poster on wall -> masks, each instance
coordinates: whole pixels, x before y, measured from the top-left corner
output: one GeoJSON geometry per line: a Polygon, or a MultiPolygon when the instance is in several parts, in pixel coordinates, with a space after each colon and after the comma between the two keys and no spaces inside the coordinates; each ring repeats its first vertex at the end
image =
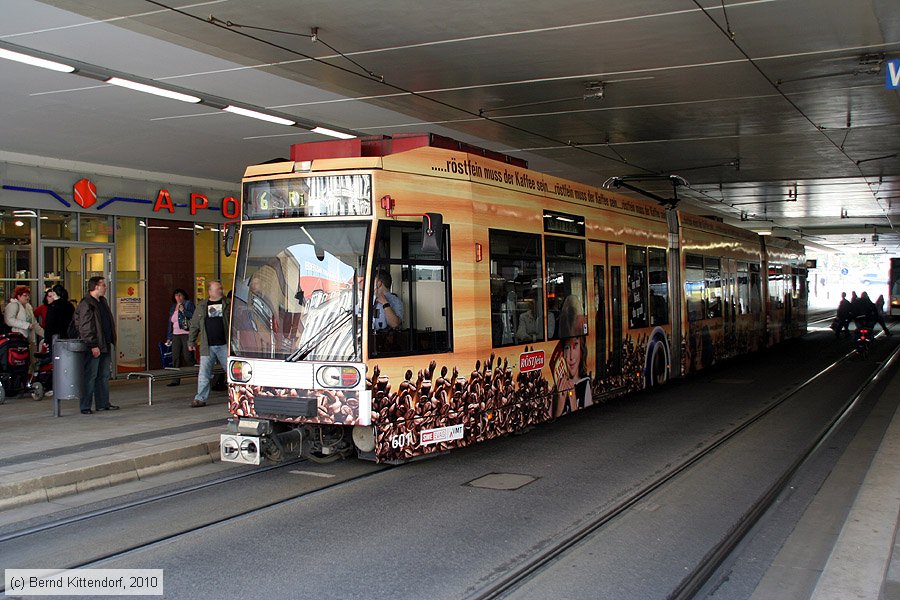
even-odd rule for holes
{"type": "Polygon", "coordinates": [[[206,276],[197,276],[195,283],[195,295],[196,303],[206,298],[206,276]]]}
{"type": "Polygon", "coordinates": [[[117,301],[117,337],[118,345],[116,349],[117,353],[117,372],[124,372],[141,371],[145,369],[146,358],[145,353],[143,313],[143,302],[141,297],[119,297],[117,301]]]}

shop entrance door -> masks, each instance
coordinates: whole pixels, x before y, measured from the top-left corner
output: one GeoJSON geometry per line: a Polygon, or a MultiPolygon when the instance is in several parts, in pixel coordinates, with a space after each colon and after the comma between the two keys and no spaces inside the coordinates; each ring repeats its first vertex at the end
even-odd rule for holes
{"type": "MultiPolygon", "coordinates": [[[[43,245],[42,258],[42,269],[44,289],[59,283],[65,287],[69,294],[70,299],[77,303],[87,292],[87,283],[91,276],[104,276],[107,280],[107,298],[111,307],[115,305],[113,296],[115,288],[111,279],[111,251],[107,248],[90,248],[75,246],[43,245]]],[[[43,293],[36,300],[41,301],[43,293]]]]}

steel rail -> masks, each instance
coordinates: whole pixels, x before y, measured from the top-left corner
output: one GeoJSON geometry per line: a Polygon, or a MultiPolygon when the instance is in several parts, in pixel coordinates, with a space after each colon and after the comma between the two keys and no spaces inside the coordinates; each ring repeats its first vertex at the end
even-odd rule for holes
{"type": "MultiPolygon", "coordinates": [[[[857,353],[853,350],[787,392],[780,398],[709,444],[620,501],[562,539],[529,559],[510,569],[503,577],[496,579],[480,589],[472,591],[466,595],[466,600],[487,600],[501,597],[555,561],[572,548],[611,522],[641,501],[686,471],[763,418],[817,380],[857,353]]],[[[885,365],[869,377],[845,407],[853,405],[866,387],[884,371],[885,365]]],[[[825,430],[829,431],[848,413],[844,408],[825,430]]],[[[689,589],[684,580],[676,592],[689,589]]],[[[899,346],[888,362],[892,362],[900,352],[899,346]]],[[[814,446],[818,447],[823,438],[819,436],[814,446]]],[[[683,598],[687,596],[678,595],[672,597],[683,598]]],[[[706,576],[712,573],[712,568],[706,576]]]]}
{"type": "MultiPolygon", "coordinates": [[[[161,536],[124,549],[112,551],[85,561],[61,567],[65,569],[95,568],[108,561],[129,555],[136,552],[181,538],[191,534],[234,522],[269,510],[276,507],[298,500],[336,489],[379,475],[396,467],[392,465],[384,465],[384,468],[372,472],[366,473],[341,481],[275,501],[257,507],[174,533],[161,536]]],[[[0,595],[6,592],[4,584],[0,584],[0,595]]],[[[273,465],[273,468],[287,466],[286,464],[273,465]]],[[[259,473],[263,470],[257,470],[250,474],[259,473]]]]}
{"type": "Polygon", "coordinates": [[[265,466],[255,469],[175,489],[132,501],[124,502],[107,507],[60,519],[16,531],[0,536],[0,544],[23,537],[50,530],[59,527],[72,524],[159,501],[248,477],[284,467],[292,466],[305,460],[299,459],[292,461],[265,466]]]}

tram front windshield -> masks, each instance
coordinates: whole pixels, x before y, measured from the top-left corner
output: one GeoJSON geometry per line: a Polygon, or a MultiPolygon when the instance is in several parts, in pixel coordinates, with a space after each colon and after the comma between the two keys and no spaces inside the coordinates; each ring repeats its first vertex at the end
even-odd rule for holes
{"type": "Polygon", "coordinates": [[[246,226],[242,230],[236,270],[231,323],[231,354],[242,357],[293,360],[361,361],[361,320],[363,267],[369,223],[341,222],[246,226]]]}

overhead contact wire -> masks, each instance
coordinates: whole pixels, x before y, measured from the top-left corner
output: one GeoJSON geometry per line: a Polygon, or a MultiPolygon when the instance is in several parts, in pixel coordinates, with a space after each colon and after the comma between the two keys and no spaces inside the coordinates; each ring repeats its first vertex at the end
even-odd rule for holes
{"type": "Polygon", "coordinates": [[[843,148],[843,144],[839,144],[828,135],[823,128],[818,125],[784,92],[780,88],[742,47],[736,40],[726,16],[726,24],[727,30],[702,6],[698,0],[692,0],[697,7],[732,44],[735,48],[746,60],[786,102],[790,104],[795,110],[802,117],[828,140],[828,142],[851,162],[869,188],[875,202],[887,220],[891,230],[895,229],[890,217],[878,200],[869,183],[868,178],[862,170],[858,162],[851,157],[843,148]]]}
{"type": "Polygon", "coordinates": [[[382,77],[370,74],[368,70],[360,66],[367,73],[362,73],[321,59],[257,36],[229,27],[225,22],[218,18],[208,19],[189,13],[181,9],[169,6],[157,0],[146,0],[144,1],[159,7],[225,30],[244,37],[331,68],[387,86],[394,90],[416,97],[485,121],[563,146],[567,146],[600,158],[627,165],[652,174],[662,174],[649,168],[634,164],[614,156],[610,156],[591,150],[571,141],[564,141],[499,120],[482,115],[478,113],[420,93],[389,82],[382,77]]]}

